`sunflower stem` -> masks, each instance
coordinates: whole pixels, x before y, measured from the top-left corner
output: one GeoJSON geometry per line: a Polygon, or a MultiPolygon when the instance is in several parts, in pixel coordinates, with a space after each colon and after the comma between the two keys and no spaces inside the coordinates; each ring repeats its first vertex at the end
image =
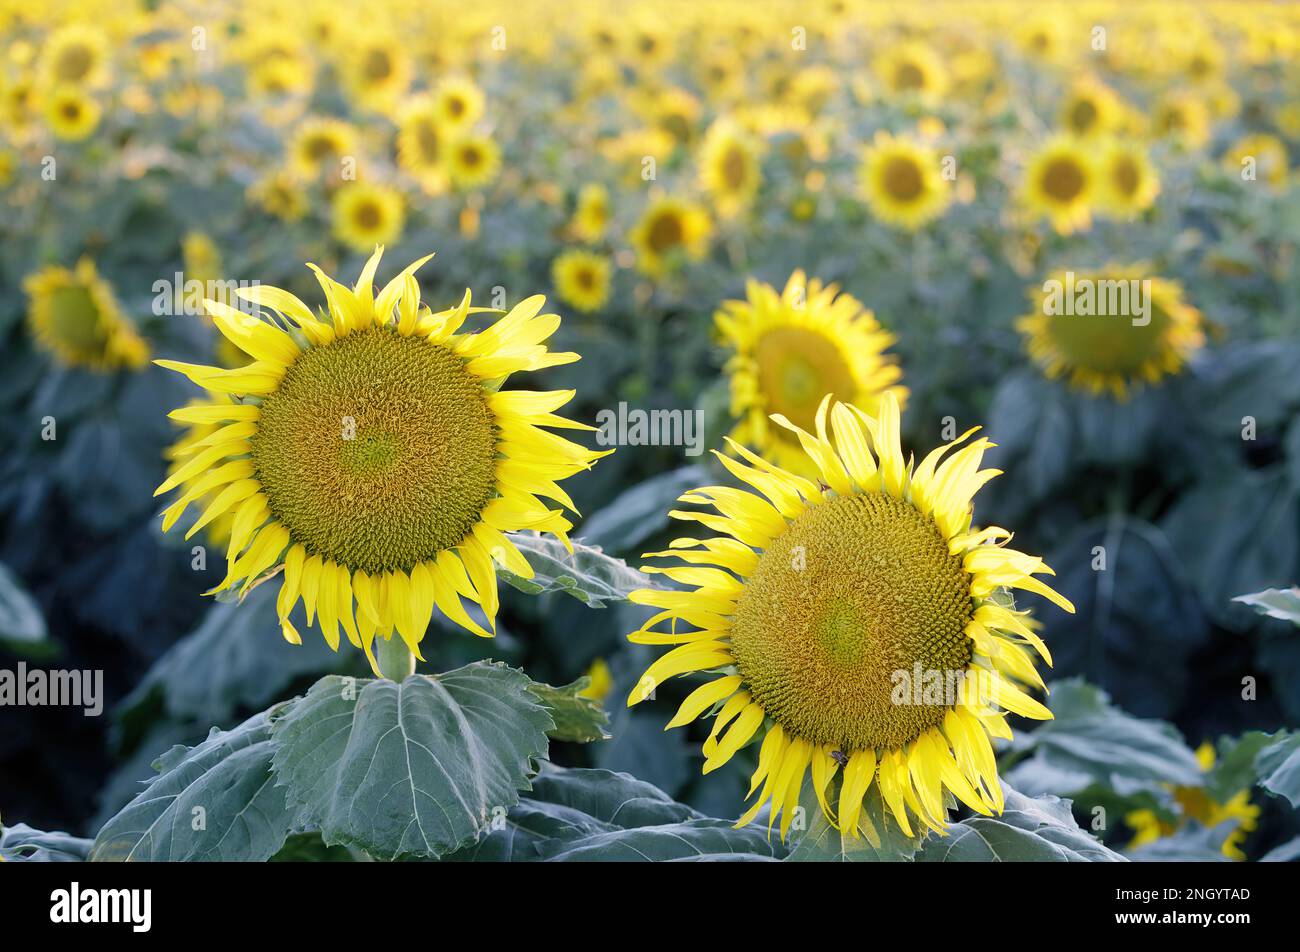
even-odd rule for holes
{"type": "Polygon", "coordinates": [[[400,683],[415,672],[415,658],[403,640],[395,634],[386,639],[380,637],[376,642],[375,658],[380,672],[384,678],[400,683]]]}

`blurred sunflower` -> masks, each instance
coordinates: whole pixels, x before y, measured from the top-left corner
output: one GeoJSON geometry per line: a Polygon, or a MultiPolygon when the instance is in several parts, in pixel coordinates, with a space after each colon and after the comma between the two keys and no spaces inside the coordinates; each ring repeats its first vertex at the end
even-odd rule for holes
{"type": "Polygon", "coordinates": [[[1210,137],[1211,117],[1207,105],[1203,98],[1195,94],[1185,92],[1167,95],[1157,104],[1151,119],[1152,130],[1157,137],[1171,139],[1188,149],[1196,149],[1204,146],[1210,137]]]}
{"type": "Polygon", "coordinates": [[[101,109],[93,97],[79,87],[63,86],[55,89],[46,96],[44,106],[44,115],[50,130],[56,138],[66,141],[82,141],[89,137],[99,125],[101,109]]]}
{"type": "Polygon", "coordinates": [[[758,142],[729,120],[718,120],[710,127],[701,150],[700,173],[702,184],[711,196],[720,214],[724,216],[735,215],[749,205],[761,184],[760,152],[758,142]]]}
{"type": "Polygon", "coordinates": [[[1044,145],[1030,160],[1023,185],[1023,198],[1032,212],[1050,219],[1057,233],[1066,234],[1088,229],[1091,224],[1091,207],[1098,189],[1098,176],[1090,147],[1071,137],[1058,136],[1044,145]]]}
{"type": "Polygon", "coordinates": [[[333,182],[341,181],[343,159],[348,156],[355,156],[357,151],[357,137],[355,128],[345,122],[331,117],[313,116],[302,121],[294,131],[288,147],[290,167],[302,177],[313,180],[324,177],[333,182]]]}
{"type": "Polygon", "coordinates": [[[439,82],[433,94],[434,105],[442,126],[449,129],[458,130],[470,127],[483,115],[484,99],[482,92],[472,81],[464,77],[447,77],[439,82]]]}
{"type": "Polygon", "coordinates": [[[409,58],[403,46],[395,37],[383,32],[366,32],[361,37],[352,39],[340,48],[343,58],[341,70],[346,86],[357,102],[371,109],[383,110],[395,103],[406,90],[410,80],[411,67],[409,58]]]}
{"type": "Polygon", "coordinates": [[[30,331],[37,344],[64,365],[100,371],[112,371],[121,368],[138,369],[147,363],[149,352],[147,344],[123,315],[110,285],[99,276],[91,259],[82,258],[73,269],[52,265],[28,276],[23,288],[31,299],[28,320],[30,331]]]}
{"type": "Polygon", "coordinates": [[[157,363],[182,374],[217,397],[169,414],[181,423],[222,425],[196,444],[155,493],[181,488],[183,494],[164,510],[164,530],[172,527],[193,501],[220,490],[188,531],[190,536],[224,513],[233,513],[227,574],[215,591],[239,588],[240,593],[283,569],[277,608],[285,639],[301,642],[288,617],[299,598],[331,647],[338,649],[340,624],[350,643],[364,651],[378,674],[373,639],[398,636],[416,657],[435,605],[450,620],[483,637],[491,634],[470,617],[461,599],[480,605],[492,630],[498,605],[494,561],[527,578],[533,570],[504,533],[525,529],[550,532],[567,541],[570,522],[541,498],[573,508],[557,481],[589,468],[600,455],[541,428],[579,426],[554,414],[574,393],[497,390],[508,375],[573,362],[577,354],[548,352],[544,342],[560,324],[556,315],[540,314],[545,299],[531,296],[478,334],[459,332],[471,309],[468,290],[459,306],[435,314],[422,304],[413,272],[429,258],[413,263],[375,295],[378,249],[351,290],[315,270],[328,302],[328,321],[321,321],[296,295],[265,285],[239,290],[240,297],[277,315],[275,322],[208,301],[219,330],[254,359],[246,367],[228,370],[167,360],[157,363]]]}
{"type": "Polygon", "coordinates": [[[1098,160],[1098,204],[1109,214],[1122,220],[1132,219],[1152,205],[1160,189],[1159,179],[1144,147],[1134,142],[1118,139],[1109,142],[1102,148],[1098,160]]]}
{"type": "Polygon", "coordinates": [[[1067,133],[1080,138],[1084,138],[1112,130],[1120,120],[1123,110],[1122,105],[1113,91],[1106,85],[1094,79],[1088,79],[1075,84],[1066,97],[1060,112],[1060,123],[1067,133]]]}
{"type": "Polygon", "coordinates": [[[878,80],[886,92],[893,96],[912,94],[928,99],[941,97],[948,87],[947,73],[937,53],[926,43],[914,40],[892,44],[882,51],[874,63],[878,80]]]}
{"type": "Polygon", "coordinates": [[[1248,169],[1252,177],[1247,180],[1262,182],[1271,189],[1278,190],[1285,186],[1289,173],[1288,155],[1284,143],[1275,136],[1257,133],[1245,136],[1233,143],[1225,153],[1222,160],[1224,168],[1229,174],[1245,181],[1248,169]]]}
{"type": "Polygon", "coordinates": [[[335,193],[332,209],[333,233],[339,241],[356,251],[365,251],[379,244],[393,243],[400,238],[404,226],[405,212],[402,194],[387,185],[359,182],[348,182],[335,193]]]}
{"type": "Polygon", "coordinates": [[[874,215],[884,222],[913,231],[943,214],[952,199],[950,183],[941,173],[938,157],[932,149],[915,141],[880,132],[864,153],[860,174],[862,192],[874,215]]]}
{"type": "Polygon", "coordinates": [[[699,205],[670,197],[664,197],[652,202],[630,233],[630,240],[638,256],[638,267],[647,275],[658,276],[674,268],[683,257],[696,261],[706,254],[712,226],[705,211],[699,205]]]}
{"type": "Polygon", "coordinates": [[[585,242],[594,243],[603,238],[610,217],[609,196],[607,189],[598,183],[590,183],[583,186],[579,192],[573,217],[570,226],[575,236],[585,242]]]}
{"type": "Polygon", "coordinates": [[[445,154],[447,149],[446,132],[441,125],[438,110],[428,95],[419,95],[408,100],[399,113],[397,148],[399,166],[418,180],[427,191],[436,195],[446,188],[445,154]]]}
{"type": "Polygon", "coordinates": [[[107,36],[94,26],[83,22],[62,26],[49,35],[41,52],[40,69],[45,86],[73,86],[87,88],[103,86],[108,81],[109,43],[107,36]]]}
{"type": "MultiPolygon", "coordinates": [[[[1250,802],[1250,789],[1240,790],[1221,803],[1213,799],[1203,787],[1173,787],[1172,794],[1181,811],[1177,821],[1166,820],[1153,810],[1143,809],[1128,812],[1124,817],[1125,823],[1134,830],[1135,836],[1129,844],[1130,850],[1174,834],[1180,825],[1190,819],[1207,828],[1212,828],[1231,820],[1233,825],[1221,848],[1222,855],[1236,861],[1245,861],[1246,856],[1241,847],[1248,834],[1257,828],[1260,808],[1250,802]]],[[[1202,771],[1208,773],[1216,764],[1216,753],[1212,744],[1206,741],[1195,751],[1202,771]]]]}
{"type": "Polygon", "coordinates": [[[447,167],[452,183],[458,188],[466,190],[480,188],[492,182],[498,174],[501,163],[500,148],[492,138],[478,134],[469,134],[459,138],[450,145],[447,154],[447,167]]]}
{"type": "Polygon", "coordinates": [[[812,475],[812,466],[793,432],[769,423],[772,414],[779,414],[801,427],[810,428],[821,400],[826,394],[874,413],[887,391],[902,403],[908,391],[898,383],[903,375],[892,356],[885,353],[895,340],[854,297],[795,271],[780,294],[770,285],[748,281],[746,300],[726,300],[713,318],[725,344],[733,350],[725,368],[730,378],[730,410],[738,422],[731,437],[799,475],[812,475]]]}
{"type": "Polygon", "coordinates": [[[1057,272],[1031,294],[1036,309],[1016,322],[1028,352],[1050,379],[1065,379],[1072,388],[1096,395],[1108,392],[1123,401],[1137,387],[1180,372],[1191,356],[1205,344],[1201,312],[1183,301],[1181,285],[1171,280],[1151,276],[1139,265],[1077,273],[1057,272]],[[1077,299],[1068,311],[1060,305],[1060,293],[1077,299]],[[1092,295],[1085,306],[1081,293],[1092,295]]]}
{"type": "Polygon", "coordinates": [[[763,737],[749,791],[759,795],[737,825],[749,823],[770,802],[769,830],[779,816],[783,838],[794,818],[806,775],[811,771],[813,793],[827,818],[845,836],[879,841],[879,826],[893,820],[905,835],[946,828],[949,794],[983,816],[1001,811],[1004,801],[989,736],[1010,737],[1004,711],[1044,720],[1053,715],[1022,686],[1043,689],[1034,654],[1051,664],[1047,648],[1005,597],[1010,588],[1032,591],[1073,612],[1073,606],[1034,575],[1052,573],[1042,560],[1004,547],[1010,532],[972,526],[972,498],[997,471],[978,468],[990,443],[982,438],[943,458],[975,431],[933,451],[913,468],[900,446],[898,405],[888,392],[875,415],[825,397],[815,415],[815,436],[776,414],[774,421],[793,432],[818,473],[816,481],[793,474],[731,442],[744,463],[717,453],[725,468],[755,491],[713,485],[684,494],[682,502],[713,505],[721,515],[677,510],[671,514],[726,534],[709,540],[681,539],[651,557],[674,557],[691,565],[647,568],[691,589],[636,591],[631,601],[661,609],[628,639],[641,644],[678,645],[651,665],[628,700],[629,706],[646,699],[666,678],[707,671],[711,678],[688,696],[668,726],[677,727],[713,712],[713,726],[703,746],[705,774],[722,766],[755,737],[763,737]],[[958,688],[923,693],[917,684],[899,696],[899,678],[918,670],[958,688]],[[876,807],[863,807],[874,782],[876,807]]]}
{"type": "Polygon", "coordinates": [[[607,257],[583,250],[570,250],[556,258],[552,266],[552,278],[559,296],[566,302],[581,311],[591,312],[601,309],[608,299],[610,290],[611,263],[607,257]]]}
{"type": "Polygon", "coordinates": [[[285,170],[271,172],[252,184],[248,190],[248,199],[268,213],[286,222],[298,221],[306,214],[308,207],[307,197],[300,183],[285,170]]]}

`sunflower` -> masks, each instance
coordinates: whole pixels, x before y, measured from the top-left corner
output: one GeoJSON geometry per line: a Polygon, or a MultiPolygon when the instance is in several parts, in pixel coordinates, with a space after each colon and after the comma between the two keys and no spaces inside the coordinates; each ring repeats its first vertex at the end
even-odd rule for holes
{"type": "Polygon", "coordinates": [[[341,51],[343,56],[341,71],[345,83],[351,93],[361,104],[374,109],[384,109],[394,103],[406,90],[410,80],[411,64],[400,42],[386,33],[370,33],[344,45],[341,51]]]}
{"type": "Polygon", "coordinates": [[[534,571],[505,533],[528,529],[553,533],[566,542],[571,523],[540,497],[573,508],[557,481],[586,469],[600,456],[541,427],[578,427],[553,412],[572,398],[572,390],[542,393],[498,390],[508,375],[573,362],[577,354],[548,352],[544,342],[558,327],[559,317],[541,313],[545,298],[533,295],[478,334],[459,332],[472,307],[468,290],[458,306],[433,314],[422,304],[413,274],[428,258],[410,265],[376,294],[372,284],[383,249],[377,249],[351,290],[314,268],[328,303],[328,321],[321,320],[295,295],[266,285],[239,290],[242,299],[275,313],[275,320],[207,301],[219,330],[254,359],[246,367],[228,370],[167,360],[158,364],[181,373],[217,397],[170,413],[180,423],[222,425],[191,450],[155,494],[179,488],[183,494],[164,510],[163,527],[167,531],[203,494],[220,490],[189,530],[191,535],[222,514],[233,513],[226,576],[214,591],[238,588],[240,594],[282,570],[277,609],[284,636],[294,644],[302,639],[288,618],[299,597],[331,648],[339,645],[339,626],[377,671],[374,636],[389,641],[394,632],[416,658],[434,606],[455,623],[479,635],[490,636],[498,606],[494,561],[526,578],[534,571]],[[481,606],[488,629],[469,617],[462,599],[481,606]]]}
{"type": "Polygon", "coordinates": [[[1228,173],[1240,179],[1248,167],[1253,171],[1254,181],[1260,181],[1275,191],[1285,187],[1289,172],[1287,151],[1283,142],[1274,136],[1266,134],[1250,134],[1234,142],[1222,157],[1223,166],[1228,173]]]}
{"type": "Polygon", "coordinates": [[[1098,176],[1090,149],[1071,137],[1060,136],[1049,141],[1031,158],[1026,174],[1023,191],[1025,201],[1033,211],[1050,219],[1058,234],[1068,234],[1091,226],[1091,204],[1098,189],[1098,176]]]}
{"type": "Polygon", "coordinates": [[[933,150],[917,142],[880,132],[864,153],[860,174],[861,187],[865,198],[874,215],[884,222],[909,230],[914,230],[943,214],[951,199],[950,182],[941,175],[939,160],[933,150]]]}
{"type": "Polygon", "coordinates": [[[759,188],[762,176],[759,160],[759,145],[755,139],[729,120],[719,120],[710,127],[701,150],[700,173],[702,184],[713,198],[719,213],[725,216],[734,215],[748,206],[759,188]]]}
{"type": "Polygon", "coordinates": [[[92,135],[100,122],[101,110],[97,102],[79,86],[64,86],[55,89],[45,98],[44,109],[45,120],[54,136],[65,141],[81,141],[92,135]]]}
{"type": "Polygon", "coordinates": [[[222,276],[223,266],[221,252],[209,235],[200,231],[190,231],[183,236],[181,246],[183,267],[186,280],[194,280],[206,284],[219,280],[222,276]]]}
{"type": "Polygon", "coordinates": [[[1089,79],[1076,84],[1066,97],[1061,109],[1060,122],[1066,132],[1077,137],[1084,138],[1111,130],[1120,121],[1123,110],[1119,99],[1111,89],[1098,81],[1089,79]]]}
{"type": "Polygon", "coordinates": [[[1134,265],[1081,273],[1057,272],[1040,287],[1033,289],[1034,311],[1018,320],[1017,327],[1024,337],[1027,351],[1050,378],[1063,378],[1076,389],[1097,395],[1108,392],[1123,401],[1134,388],[1179,372],[1205,341],[1201,312],[1183,301],[1181,286],[1171,280],[1150,276],[1143,267],[1134,265]]]}
{"type": "Polygon", "coordinates": [[[48,36],[41,54],[40,68],[44,84],[50,86],[73,86],[85,88],[100,87],[108,80],[109,40],[99,29],[85,23],[74,23],[62,27],[48,36]]]}
{"type": "Polygon", "coordinates": [[[675,268],[683,257],[698,261],[707,252],[711,226],[707,213],[699,205],[670,197],[663,197],[652,202],[628,236],[638,255],[638,267],[647,275],[658,276],[675,268]]]}
{"type": "Polygon", "coordinates": [[[579,192],[573,217],[570,226],[575,236],[581,240],[590,243],[598,242],[604,235],[610,217],[609,196],[607,188],[594,182],[583,186],[579,192]]]}
{"type": "Polygon", "coordinates": [[[1131,219],[1152,205],[1160,190],[1159,178],[1143,146],[1126,140],[1112,140],[1102,148],[1098,161],[1099,180],[1098,201],[1101,207],[1114,217],[1126,220],[1131,219]]]}
{"type": "Polygon", "coordinates": [[[770,802],[769,830],[779,814],[782,838],[792,823],[806,774],[826,818],[847,837],[879,838],[878,823],[895,822],[905,835],[946,828],[949,793],[981,815],[1001,812],[1003,797],[989,736],[1010,737],[1005,712],[1046,720],[1052,714],[1021,687],[1044,688],[1033,655],[1051,664],[1047,648],[1006,596],[1011,588],[1034,592],[1073,612],[1073,606],[1034,575],[1052,573],[1042,560],[1005,547],[1007,530],[972,526],[972,497],[998,471],[978,469],[989,442],[981,438],[943,458],[975,431],[939,448],[913,467],[899,445],[899,408],[892,393],[885,393],[877,415],[824,397],[815,415],[815,437],[777,413],[772,420],[793,432],[818,474],[815,480],[798,476],[731,441],[744,462],[717,454],[730,473],[756,491],[714,485],[686,493],[681,501],[714,506],[721,515],[675,510],[671,516],[701,523],[724,537],[676,540],[669,550],[648,557],[675,557],[690,565],[647,568],[691,589],[632,592],[631,600],[660,610],[628,638],[635,643],[678,646],[650,665],[627,702],[633,706],[671,676],[709,671],[709,679],[687,697],[668,727],[682,726],[710,711],[716,715],[703,749],[705,774],[727,763],[747,742],[763,736],[749,792],[759,796],[736,825],[748,824],[770,802]],[[863,809],[873,782],[883,807],[863,809]]]}
{"type": "Polygon", "coordinates": [[[436,193],[445,188],[447,178],[446,173],[447,131],[443,126],[438,108],[430,95],[422,94],[409,99],[400,111],[398,119],[398,162],[401,167],[421,182],[426,189],[436,193]]]}
{"type": "Polygon", "coordinates": [[[398,191],[386,185],[360,182],[348,182],[335,193],[332,210],[334,235],[341,242],[356,251],[365,251],[378,244],[391,243],[400,238],[404,226],[405,212],[402,196],[398,191]]]}
{"type": "Polygon", "coordinates": [[[1210,139],[1211,117],[1207,104],[1202,97],[1189,93],[1178,93],[1167,96],[1158,103],[1151,120],[1152,130],[1156,136],[1175,140],[1188,150],[1202,147],[1210,139]]]}
{"type": "Polygon", "coordinates": [[[501,163],[500,148],[493,139],[483,135],[471,134],[460,137],[450,145],[447,158],[449,174],[452,182],[457,188],[468,190],[482,187],[492,182],[498,174],[501,163]]]}
{"type": "Polygon", "coordinates": [[[142,367],[148,360],[148,346],[122,313],[110,285],[99,276],[92,261],[83,257],[73,270],[53,265],[28,276],[23,287],[31,299],[29,326],[33,337],[40,346],[65,365],[101,371],[142,367]]]}
{"type": "Polygon", "coordinates": [[[780,414],[802,428],[812,427],[819,402],[827,394],[875,413],[884,392],[892,392],[901,403],[908,392],[898,383],[903,373],[885,351],[895,340],[852,295],[838,293],[838,285],[825,286],[818,280],[807,281],[802,271],[795,271],[780,294],[770,285],[748,281],[746,300],[725,301],[713,318],[722,338],[733,351],[725,367],[730,378],[731,414],[739,421],[731,437],[801,475],[813,475],[812,465],[792,432],[769,424],[769,414],[780,414]]]}
{"type": "MultiPolygon", "coordinates": [[[[1128,848],[1134,849],[1175,833],[1180,825],[1190,819],[1198,822],[1206,828],[1212,828],[1227,821],[1235,821],[1232,829],[1222,844],[1221,851],[1224,856],[1235,861],[1244,861],[1246,856],[1241,847],[1248,834],[1257,827],[1260,808],[1250,802],[1250,790],[1240,790],[1221,803],[1213,799],[1203,787],[1188,787],[1174,786],[1171,792],[1180,810],[1179,820],[1172,822],[1164,819],[1153,810],[1145,809],[1130,811],[1123,819],[1134,831],[1135,835],[1128,848]]],[[[1215,746],[1206,741],[1195,752],[1202,771],[1208,773],[1216,764],[1215,746]]]]}
{"type": "Polygon", "coordinates": [[[434,105],[442,125],[449,129],[458,130],[470,127],[483,115],[484,105],[484,96],[478,87],[470,80],[464,77],[449,77],[440,81],[433,94],[434,105]]]}
{"type": "Polygon", "coordinates": [[[340,120],[329,117],[313,116],[302,121],[295,130],[289,144],[289,167],[308,180],[325,177],[334,182],[340,181],[342,172],[342,160],[347,156],[355,156],[357,150],[356,131],[352,126],[340,120]]]}
{"type": "Polygon", "coordinates": [[[878,80],[887,93],[894,95],[915,95],[927,99],[937,99],[948,89],[948,76],[939,57],[929,45],[919,41],[907,41],[891,45],[876,60],[875,67],[878,80]]]}
{"type": "Polygon", "coordinates": [[[609,258],[583,250],[570,250],[556,258],[552,267],[553,281],[560,297],[577,309],[586,312],[598,311],[608,300],[610,289],[611,265],[609,258]]]}
{"type": "MultiPolygon", "coordinates": [[[[170,476],[183,466],[190,456],[207,446],[209,438],[218,432],[223,425],[220,421],[188,422],[176,420],[177,425],[182,428],[182,435],[175,442],[165,449],[163,455],[167,463],[166,475],[170,476]]],[[[206,536],[213,544],[223,546],[228,544],[234,524],[234,512],[227,511],[212,519],[204,528],[206,536]]],[[[234,398],[225,393],[207,394],[206,400],[193,400],[178,412],[196,414],[201,418],[212,411],[198,409],[218,404],[233,407],[238,405],[234,398]]],[[[218,487],[202,493],[195,500],[202,510],[215,501],[220,491],[218,487]]]]}
{"type": "Polygon", "coordinates": [[[300,183],[286,171],[281,170],[269,173],[251,185],[248,190],[248,199],[268,213],[286,222],[297,221],[305,215],[308,208],[307,198],[300,183]]]}

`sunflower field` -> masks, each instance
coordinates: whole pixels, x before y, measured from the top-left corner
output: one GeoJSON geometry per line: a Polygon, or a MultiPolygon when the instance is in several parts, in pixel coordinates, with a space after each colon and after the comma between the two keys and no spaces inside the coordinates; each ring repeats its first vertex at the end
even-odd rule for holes
{"type": "Polygon", "coordinates": [[[538,2],[2,0],[0,26],[0,861],[36,861],[1296,861],[1300,844],[1300,6],[1281,3],[724,1],[549,4],[538,2]]]}

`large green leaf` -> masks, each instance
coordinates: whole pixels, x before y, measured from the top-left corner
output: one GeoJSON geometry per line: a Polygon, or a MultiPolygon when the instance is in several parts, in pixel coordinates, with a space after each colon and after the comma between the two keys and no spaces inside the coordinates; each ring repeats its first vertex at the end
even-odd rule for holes
{"type": "Polygon", "coordinates": [[[1262,748],[1256,758],[1255,764],[1259,777],[1258,784],[1271,793],[1285,798],[1295,807],[1300,808],[1300,732],[1280,732],[1272,743],[1262,748]]]}
{"type": "Polygon", "coordinates": [[[672,799],[657,788],[625,774],[598,769],[564,769],[547,763],[535,779],[532,792],[493,825],[489,834],[476,844],[448,858],[459,861],[644,861],[726,859],[770,859],[780,855],[780,844],[770,842],[765,829],[754,826],[736,829],[731,821],[709,818],[672,799]]]}
{"type": "Polygon", "coordinates": [[[645,575],[631,568],[623,561],[607,555],[598,548],[574,542],[571,554],[558,539],[527,533],[518,533],[511,536],[511,542],[522,552],[534,571],[532,579],[525,579],[503,568],[498,568],[498,575],[514,588],[533,595],[551,592],[563,592],[594,608],[604,607],[607,602],[625,599],[629,592],[641,588],[655,587],[645,575]]]}
{"type": "Polygon", "coordinates": [[[13,826],[0,828],[0,861],[13,862],[80,862],[86,860],[92,841],[62,832],[47,832],[34,829],[26,824],[20,823],[13,826]]]}
{"type": "Polygon", "coordinates": [[[609,723],[609,718],[599,701],[586,696],[581,693],[591,685],[591,678],[584,675],[567,685],[556,687],[536,682],[530,684],[529,689],[544,705],[554,721],[554,728],[547,733],[554,740],[583,743],[608,739],[610,735],[606,729],[609,723]]]}
{"type": "Polygon", "coordinates": [[[1287,589],[1268,589],[1251,594],[1236,596],[1233,601],[1248,605],[1261,614],[1290,622],[1294,625],[1300,626],[1300,587],[1292,587],[1287,589]]]}
{"type": "Polygon", "coordinates": [[[264,861],[280,850],[291,827],[293,812],[270,769],[275,744],[271,732],[271,719],[282,710],[282,706],[255,716],[228,732],[214,728],[207,740],[195,747],[175,746],[154,763],[159,773],[142,792],[106,824],[97,835],[90,857],[91,861],[264,861]]]}
{"type": "Polygon", "coordinates": [[[1033,783],[1026,789],[1035,794],[1048,792],[1033,781],[1047,777],[1057,784],[1071,776],[1077,778],[1077,785],[1057,786],[1055,792],[1077,794],[1092,781],[1124,795],[1163,784],[1198,786],[1204,781],[1195,755],[1173,726],[1160,721],[1135,718],[1111,704],[1106,692],[1078,678],[1051,684],[1050,705],[1055,717],[1030,732],[1019,734],[1013,744],[1013,750],[1031,752],[1031,759],[1008,772],[1008,783],[1033,783]]]}
{"type": "Polygon", "coordinates": [[[39,650],[46,645],[47,632],[43,615],[35,602],[8,567],[0,562],[0,645],[19,652],[39,650]]]}
{"type": "Polygon", "coordinates": [[[1168,836],[1163,836],[1152,842],[1127,852],[1129,859],[1142,862],[1226,862],[1230,860],[1222,852],[1223,844],[1237,825],[1236,821],[1226,821],[1213,828],[1207,828],[1194,821],[1168,836]]]}
{"type": "Polygon", "coordinates": [[[321,679],[274,725],[274,769],[304,828],[319,830],[326,845],[350,845],[382,859],[410,856],[437,857],[473,841],[498,816],[502,816],[518,801],[518,790],[528,789],[534,762],[544,758],[553,721],[521,672],[493,663],[479,662],[436,676],[413,675],[401,683],[331,676],[321,679]]]}
{"type": "Polygon", "coordinates": [[[1000,817],[993,818],[978,816],[950,825],[947,836],[930,835],[915,858],[923,862],[973,862],[1004,861],[1095,862],[1124,861],[1124,857],[1105,846],[1075,823],[1069,801],[1053,796],[1030,798],[1004,785],[1006,807],[1000,817]]]}

